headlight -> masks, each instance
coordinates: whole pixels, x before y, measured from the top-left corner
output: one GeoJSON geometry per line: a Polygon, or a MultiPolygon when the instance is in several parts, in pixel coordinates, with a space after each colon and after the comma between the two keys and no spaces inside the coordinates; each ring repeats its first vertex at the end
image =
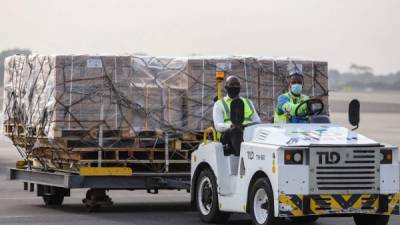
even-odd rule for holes
{"type": "Polygon", "coordinates": [[[393,154],[392,150],[388,149],[381,149],[380,152],[380,160],[381,158],[380,163],[383,164],[392,164],[393,158],[393,154]]]}
{"type": "Polygon", "coordinates": [[[284,155],[285,159],[284,160],[285,164],[294,165],[299,165],[303,164],[304,159],[304,155],[303,150],[285,150],[285,154],[284,155]]]}

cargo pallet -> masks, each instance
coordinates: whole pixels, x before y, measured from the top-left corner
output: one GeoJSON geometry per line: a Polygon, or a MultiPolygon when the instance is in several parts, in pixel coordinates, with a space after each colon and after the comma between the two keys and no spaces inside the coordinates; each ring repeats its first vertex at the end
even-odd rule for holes
{"type": "MultiPolygon", "coordinates": [[[[53,143],[49,143],[46,137],[33,138],[29,135],[25,136],[19,135],[27,131],[21,126],[7,126],[6,135],[13,137],[14,143],[20,146],[33,144],[31,139],[41,142],[41,147],[33,149],[35,156],[53,163],[57,163],[58,167],[46,167],[47,163],[38,166],[29,158],[9,170],[9,179],[23,181],[25,190],[32,192],[36,191],[38,197],[42,197],[45,205],[61,205],[65,197],[69,197],[71,189],[89,189],[82,203],[91,211],[97,211],[103,206],[111,206],[113,202],[106,192],[112,190],[147,190],[148,193],[157,194],[159,190],[183,190],[190,191],[190,158],[191,148],[200,144],[199,135],[187,135],[181,138],[171,137],[167,135],[160,136],[151,131],[142,132],[139,137],[126,138],[122,140],[129,140],[129,146],[107,146],[99,147],[97,143],[92,146],[82,146],[80,135],[92,133],[92,136],[97,136],[95,129],[90,132],[82,131],[70,131],[62,135],[65,141],[71,141],[78,137],[77,142],[80,146],[69,148],[62,144],[58,147],[53,143]],[[67,165],[74,165],[75,170],[71,170],[67,165]],[[20,143],[15,143],[17,139],[22,139],[20,143]],[[64,163],[67,167],[63,168],[64,163]]],[[[108,132],[119,135],[128,132],[112,131],[108,132]]],[[[108,135],[113,139],[115,135],[108,135]]]]}
{"type": "Polygon", "coordinates": [[[4,134],[13,140],[14,145],[23,148],[30,149],[30,156],[25,160],[35,160],[40,163],[42,168],[58,170],[70,170],[74,172],[78,172],[80,167],[96,167],[99,165],[104,167],[123,166],[131,167],[136,172],[181,172],[190,170],[190,153],[200,142],[202,132],[175,134],[171,134],[165,133],[161,130],[142,130],[134,134],[132,130],[127,128],[117,129],[100,129],[97,127],[88,130],[80,129],[70,129],[53,131],[51,137],[45,136],[40,127],[33,127],[29,128],[20,124],[7,122],[3,124],[3,130],[4,134]]]}
{"type": "Polygon", "coordinates": [[[14,180],[23,181],[24,185],[24,190],[32,192],[36,190],[37,196],[42,197],[45,204],[49,206],[54,205],[61,205],[65,197],[70,197],[70,189],[89,189],[82,203],[92,212],[97,211],[103,206],[109,206],[113,204],[111,198],[107,196],[106,191],[113,190],[146,190],[151,194],[157,194],[159,190],[183,190],[190,191],[190,172],[174,173],[169,172],[159,173],[153,173],[149,172],[139,173],[129,173],[129,167],[127,174],[126,168],[110,168],[104,167],[99,170],[102,173],[98,174],[93,173],[88,175],[77,174],[72,172],[50,171],[45,171],[40,169],[18,168],[13,168],[9,169],[9,180],[14,180]]]}

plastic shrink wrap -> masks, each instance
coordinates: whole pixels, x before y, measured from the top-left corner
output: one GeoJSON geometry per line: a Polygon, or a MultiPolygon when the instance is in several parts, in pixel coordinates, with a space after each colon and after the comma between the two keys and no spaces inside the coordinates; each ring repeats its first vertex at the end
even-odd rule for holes
{"type": "Polygon", "coordinates": [[[76,171],[82,166],[97,166],[100,159],[103,166],[129,165],[137,171],[164,171],[168,159],[169,171],[185,171],[190,169],[190,152],[195,149],[202,136],[202,131],[206,128],[212,126],[212,109],[217,90],[215,71],[225,71],[225,76],[236,75],[242,82],[241,95],[252,100],[263,122],[272,122],[275,103],[278,96],[287,91],[287,68],[289,63],[301,64],[305,78],[305,93],[314,96],[321,96],[325,103],[325,113],[329,114],[328,101],[328,70],[326,62],[289,58],[271,58],[235,56],[229,57],[188,57],[176,58],[129,55],[33,55],[27,56],[17,55],[5,59],[3,115],[3,131],[12,141],[22,156],[26,159],[33,162],[33,166],[76,171]]]}

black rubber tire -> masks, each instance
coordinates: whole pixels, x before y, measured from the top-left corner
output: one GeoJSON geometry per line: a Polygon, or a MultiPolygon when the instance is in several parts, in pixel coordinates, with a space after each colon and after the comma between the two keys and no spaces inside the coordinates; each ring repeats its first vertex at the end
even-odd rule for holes
{"type": "Polygon", "coordinates": [[[253,225],[271,225],[275,224],[279,222],[279,219],[274,216],[274,201],[272,188],[267,178],[263,177],[258,179],[254,182],[254,184],[250,187],[249,200],[250,214],[252,221],[253,225]],[[254,210],[254,200],[256,193],[260,188],[264,189],[267,195],[269,201],[268,202],[268,216],[266,220],[263,224],[261,224],[257,222],[254,210]]]}
{"type": "Polygon", "coordinates": [[[289,218],[289,221],[293,223],[310,224],[311,224],[317,221],[320,218],[317,216],[306,216],[302,217],[297,217],[289,218]]]}
{"type": "MultiPolygon", "coordinates": [[[[92,203],[98,201],[96,200],[101,200],[104,198],[103,193],[93,189],[89,189],[86,193],[86,200],[92,201],[90,202],[92,203]]],[[[89,213],[90,212],[97,212],[101,211],[102,208],[101,205],[95,204],[87,204],[85,201],[83,202],[86,207],[89,213]]]]}
{"type": "Polygon", "coordinates": [[[216,178],[210,169],[204,169],[199,175],[196,185],[196,194],[195,192],[196,200],[196,208],[198,212],[200,218],[203,222],[210,223],[226,223],[230,217],[230,213],[226,212],[222,212],[219,210],[219,206],[217,188],[216,178]],[[204,215],[201,211],[199,203],[200,204],[202,204],[200,199],[198,199],[198,193],[199,195],[201,181],[206,178],[210,180],[212,187],[212,205],[210,211],[207,215],[204,215]]]}
{"type": "Polygon", "coordinates": [[[64,200],[64,194],[60,192],[56,191],[55,192],[55,193],[51,195],[48,195],[42,196],[44,202],[46,206],[61,206],[64,200]]]}
{"type": "Polygon", "coordinates": [[[389,221],[390,216],[384,215],[354,215],[353,218],[356,225],[386,225],[390,222],[389,221]]]}

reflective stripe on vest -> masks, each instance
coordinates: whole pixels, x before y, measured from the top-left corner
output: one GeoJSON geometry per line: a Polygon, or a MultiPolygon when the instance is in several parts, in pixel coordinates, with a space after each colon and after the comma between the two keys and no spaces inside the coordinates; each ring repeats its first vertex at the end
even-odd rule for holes
{"type": "MultiPolygon", "coordinates": [[[[254,113],[254,109],[252,105],[247,98],[241,98],[244,104],[244,114],[245,118],[244,119],[244,124],[249,123],[252,121],[251,118],[254,113]]],[[[224,116],[224,122],[226,123],[230,123],[230,106],[232,101],[233,100],[227,97],[224,97],[221,101],[223,106],[224,116]]]]}
{"type": "MultiPolygon", "coordinates": [[[[278,106],[276,106],[274,110],[274,123],[277,124],[283,124],[288,123],[289,118],[290,120],[290,115],[286,112],[280,115],[278,113],[278,106]]],[[[284,94],[283,95],[288,97],[291,104],[295,104],[293,100],[294,100],[292,96],[288,92],[284,94]]],[[[308,99],[308,96],[302,94],[300,97],[299,102],[299,103],[304,101],[308,99]]],[[[297,102],[296,104],[298,104],[297,102]]]]}
{"type": "MultiPolygon", "coordinates": [[[[254,110],[253,106],[247,98],[243,98],[244,97],[241,98],[244,104],[244,120],[243,125],[248,124],[252,122],[252,120],[251,119],[255,111],[254,110]]],[[[219,100],[221,103],[223,107],[224,119],[224,123],[228,124],[229,125],[231,124],[230,115],[230,106],[232,101],[233,100],[225,96],[223,99],[219,100]]],[[[221,136],[221,132],[217,132],[217,139],[220,140],[221,136]]]]}

